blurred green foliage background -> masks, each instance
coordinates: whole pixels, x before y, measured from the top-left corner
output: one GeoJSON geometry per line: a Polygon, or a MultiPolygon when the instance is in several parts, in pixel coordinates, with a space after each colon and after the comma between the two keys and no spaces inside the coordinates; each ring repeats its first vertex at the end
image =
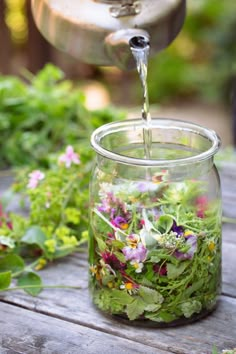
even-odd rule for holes
{"type": "MultiPolygon", "coordinates": [[[[221,1],[217,0],[187,0],[187,14],[184,26],[177,38],[169,48],[163,51],[150,60],[149,71],[149,93],[151,103],[163,103],[177,98],[186,99],[196,97],[206,101],[230,102],[231,93],[236,74],[236,0],[221,1]]],[[[12,40],[17,48],[24,48],[27,44],[29,32],[26,6],[31,0],[4,0],[6,5],[5,20],[10,32],[12,40]]],[[[136,73],[132,73],[127,80],[127,74],[120,72],[99,68],[88,70],[89,79],[96,79],[105,84],[110,92],[111,97],[116,95],[114,85],[110,82],[117,76],[126,77],[122,82],[129,83],[131,95],[128,99],[132,103],[140,103],[140,84],[136,73]]],[[[78,77],[78,72],[70,73],[63,69],[70,78],[85,80],[86,76],[78,77]]],[[[82,64],[77,63],[77,67],[82,64]]]]}
{"type": "Polygon", "coordinates": [[[162,52],[151,60],[149,70],[149,77],[154,79],[149,80],[150,99],[152,102],[165,101],[175,97],[180,97],[187,99],[188,97],[197,96],[204,100],[215,101],[229,101],[232,87],[232,83],[236,75],[236,0],[219,1],[215,0],[187,0],[187,14],[184,26],[180,34],[170,47],[162,52]]]}

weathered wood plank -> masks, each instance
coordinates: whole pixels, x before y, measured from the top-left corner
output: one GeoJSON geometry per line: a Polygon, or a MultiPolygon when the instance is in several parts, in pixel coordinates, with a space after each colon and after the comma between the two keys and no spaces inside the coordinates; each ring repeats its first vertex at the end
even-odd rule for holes
{"type": "Polygon", "coordinates": [[[236,244],[236,224],[226,223],[224,223],[222,228],[223,234],[223,243],[225,243],[236,244]]]}
{"type": "MultiPolygon", "coordinates": [[[[37,354],[76,354],[80,353],[93,354],[107,352],[117,354],[138,353],[142,354],[144,353],[153,354],[153,348],[143,344],[135,343],[131,340],[111,335],[82,326],[70,323],[54,318],[39,314],[17,307],[6,304],[0,303],[0,311],[1,315],[0,320],[0,354],[10,353],[37,354]]],[[[155,353],[160,354],[168,354],[164,351],[155,349],[155,353]]]]}
{"type": "Polygon", "coordinates": [[[236,263],[235,259],[236,251],[236,244],[230,243],[223,243],[222,257],[223,271],[222,277],[223,285],[222,290],[223,294],[236,298],[236,263]]]}
{"type": "Polygon", "coordinates": [[[224,162],[219,166],[219,170],[221,182],[222,191],[223,205],[223,213],[225,216],[235,218],[236,216],[236,182],[235,184],[236,178],[236,164],[234,163],[228,163],[224,162]]]}
{"type": "Polygon", "coordinates": [[[22,292],[8,293],[2,298],[8,302],[17,304],[33,311],[56,317],[91,328],[117,336],[127,338],[140,343],[151,346],[158,349],[180,354],[196,354],[211,353],[212,348],[215,344],[219,349],[234,347],[236,344],[236,299],[226,297],[222,296],[218,309],[212,314],[206,318],[193,324],[181,327],[168,329],[146,329],[124,325],[119,322],[104,316],[94,308],[91,304],[90,298],[87,287],[87,268],[86,261],[74,256],[69,258],[68,262],[62,261],[54,265],[49,269],[42,272],[45,283],[49,284],[56,283],[60,284],[64,280],[67,284],[80,285],[84,289],[78,290],[44,290],[41,295],[35,298],[26,295],[22,292]]]}

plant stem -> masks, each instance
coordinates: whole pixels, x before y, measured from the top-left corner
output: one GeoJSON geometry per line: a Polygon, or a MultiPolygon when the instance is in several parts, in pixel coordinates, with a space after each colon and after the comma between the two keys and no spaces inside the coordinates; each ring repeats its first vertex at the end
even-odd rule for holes
{"type": "Polygon", "coordinates": [[[225,223],[227,223],[236,224],[236,218],[232,218],[223,216],[222,218],[222,222],[225,223]]]}

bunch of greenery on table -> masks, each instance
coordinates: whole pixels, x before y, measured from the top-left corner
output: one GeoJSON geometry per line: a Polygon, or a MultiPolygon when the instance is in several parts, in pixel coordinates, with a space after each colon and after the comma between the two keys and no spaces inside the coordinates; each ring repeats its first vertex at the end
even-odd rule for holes
{"type": "Polygon", "coordinates": [[[81,249],[81,245],[87,241],[87,235],[88,217],[86,213],[88,200],[88,185],[93,155],[89,143],[89,136],[96,127],[114,119],[120,119],[123,115],[111,108],[93,112],[87,110],[84,103],[84,97],[81,91],[73,86],[72,82],[63,79],[63,73],[56,67],[49,64],[35,76],[30,76],[30,85],[15,77],[0,77],[0,131],[1,135],[0,150],[0,168],[17,168],[13,191],[21,195],[21,199],[25,201],[27,208],[26,215],[19,215],[4,208],[10,193],[1,196],[0,205],[0,291],[16,289],[23,289],[32,295],[37,295],[44,287],[37,271],[44,267],[48,263],[81,249]]]}
{"type": "Polygon", "coordinates": [[[24,74],[25,81],[16,77],[4,76],[0,76],[0,133],[1,137],[0,146],[0,168],[14,167],[25,165],[49,167],[48,154],[58,151],[69,144],[76,146],[88,148],[90,135],[93,130],[104,123],[120,119],[124,116],[113,108],[109,108],[90,112],[85,105],[85,97],[82,91],[74,86],[73,82],[65,79],[62,71],[50,63],[35,76],[27,72],[24,74]]]}

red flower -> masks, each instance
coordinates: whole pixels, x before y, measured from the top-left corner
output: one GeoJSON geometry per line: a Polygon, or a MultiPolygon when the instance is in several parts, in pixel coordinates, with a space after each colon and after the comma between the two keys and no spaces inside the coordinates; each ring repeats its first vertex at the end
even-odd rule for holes
{"type": "Polygon", "coordinates": [[[161,276],[166,276],[167,274],[167,269],[165,264],[161,266],[159,264],[155,264],[154,266],[153,264],[153,270],[154,272],[159,274],[161,276]]]}
{"type": "Polygon", "coordinates": [[[106,264],[110,265],[111,268],[115,270],[125,269],[126,267],[126,265],[118,260],[118,259],[115,254],[108,252],[104,252],[101,254],[103,259],[106,264]]]}

